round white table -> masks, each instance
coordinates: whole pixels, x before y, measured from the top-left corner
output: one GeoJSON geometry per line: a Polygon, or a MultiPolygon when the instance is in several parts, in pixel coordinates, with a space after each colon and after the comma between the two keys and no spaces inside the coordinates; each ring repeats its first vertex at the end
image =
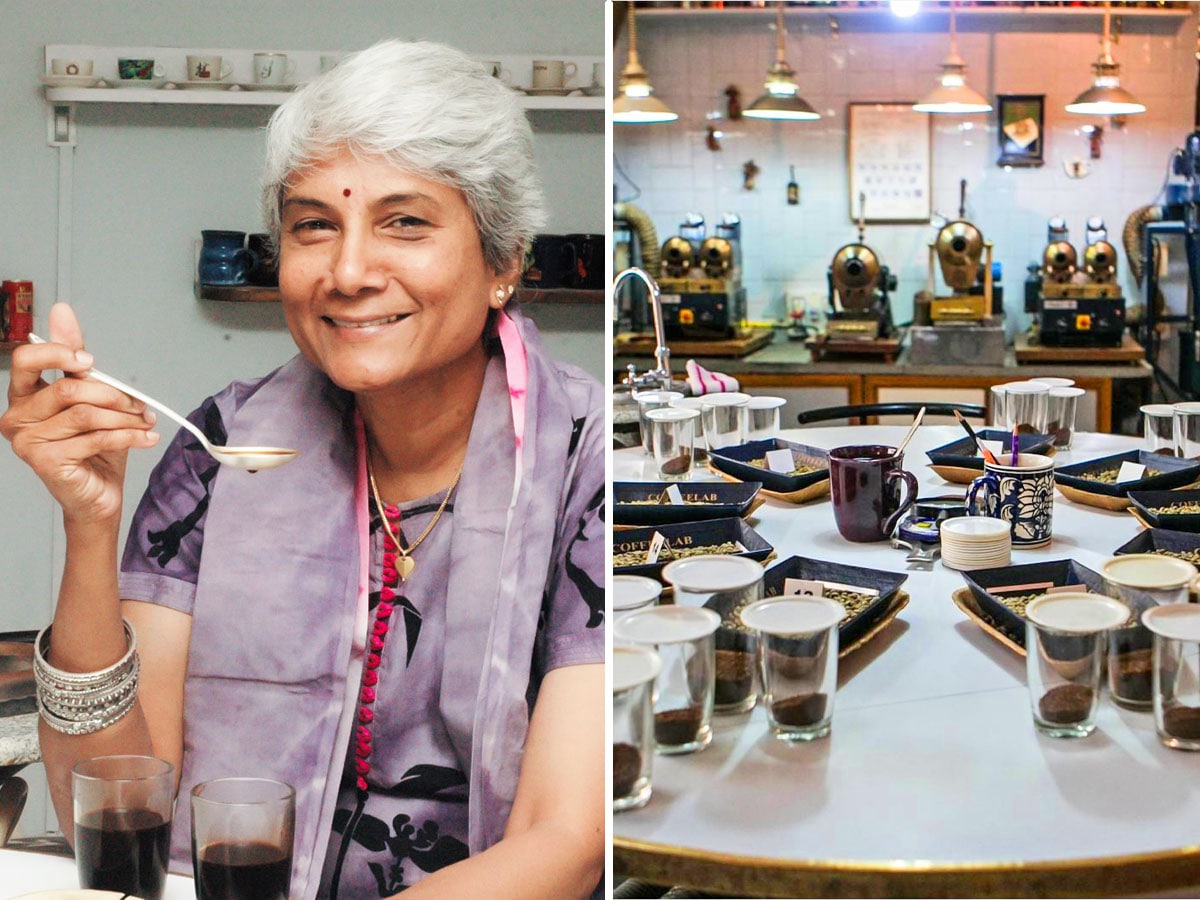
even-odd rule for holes
{"type": "MultiPolygon", "coordinates": [[[[932,571],[909,571],[904,552],[882,543],[854,544],[839,537],[828,498],[800,506],[770,499],[751,516],[750,525],[775,548],[778,562],[795,555],[907,573],[908,605],[874,639],[842,660],[830,738],[792,746],[770,736],[763,711],[714,718],[714,741],[703,753],[654,757],[653,795],[645,808],[613,815],[614,866],[618,874],[733,896],[1080,896],[1165,894],[1200,885],[1200,755],[1163,748],[1155,734],[1152,713],[1120,710],[1104,694],[1094,734],[1074,741],[1040,736],[1033,727],[1023,658],[994,640],[957,608],[951,594],[966,585],[961,574],[936,563],[932,571]]],[[[1012,553],[1012,564],[1073,558],[1094,570],[1141,529],[1131,515],[1076,504],[1056,494],[1051,545],[1012,553]]],[[[922,426],[905,452],[905,466],[919,478],[921,497],[964,493],[965,485],[949,484],[928,469],[925,451],[964,436],[959,426],[922,426]]],[[[898,442],[907,429],[899,426],[788,429],[783,437],[819,447],[898,442]]],[[[1138,438],[1077,433],[1074,448],[1055,457],[1059,466],[1140,446],[1138,438]]],[[[614,481],[654,480],[640,447],[614,452],[614,481]]],[[[716,478],[703,470],[694,479],[716,478]]]]}
{"type": "MultiPolygon", "coordinates": [[[[76,865],[73,858],[49,854],[0,849],[0,900],[6,900],[30,893],[54,890],[79,890],[79,885],[76,865]]],[[[195,900],[194,880],[188,876],[168,874],[162,900],[195,900]]]]}

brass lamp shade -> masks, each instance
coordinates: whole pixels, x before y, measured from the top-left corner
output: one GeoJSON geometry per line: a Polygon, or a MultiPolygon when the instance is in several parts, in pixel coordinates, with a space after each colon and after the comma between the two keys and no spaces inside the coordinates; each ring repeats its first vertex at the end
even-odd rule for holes
{"type": "Polygon", "coordinates": [[[648,74],[640,62],[637,51],[637,36],[634,7],[631,2],[628,12],[629,36],[628,61],[621,73],[617,95],[613,103],[612,122],[622,124],[649,124],[675,121],[679,117],[666,104],[652,96],[653,91],[648,74]]]}
{"type": "Polygon", "coordinates": [[[1110,7],[1106,4],[1103,21],[1100,56],[1092,65],[1094,76],[1092,86],[1079,95],[1076,99],[1065,107],[1066,111],[1078,114],[1109,116],[1121,116],[1146,112],[1146,107],[1119,84],[1119,66],[1111,55],[1110,27],[1110,7]]]}

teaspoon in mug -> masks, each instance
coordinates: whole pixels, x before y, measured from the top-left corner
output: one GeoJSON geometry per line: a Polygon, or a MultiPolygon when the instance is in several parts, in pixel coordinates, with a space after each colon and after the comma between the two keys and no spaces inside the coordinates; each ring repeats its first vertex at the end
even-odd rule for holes
{"type": "MultiPolygon", "coordinates": [[[[142,402],[164,414],[189,431],[218,462],[237,468],[251,470],[269,469],[280,466],[294,459],[298,454],[298,450],[274,447],[260,446],[236,447],[213,445],[195,425],[162,403],[110,376],[93,368],[82,374],[108,385],[142,402]]],[[[30,343],[40,344],[48,342],[32,333],[28,337],[30,343]]]]}

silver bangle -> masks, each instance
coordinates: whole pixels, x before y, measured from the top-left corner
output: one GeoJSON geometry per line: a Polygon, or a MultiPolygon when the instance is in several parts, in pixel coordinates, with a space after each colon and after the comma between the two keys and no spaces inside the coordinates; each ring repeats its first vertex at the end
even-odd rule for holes
{"type": "Polygon", "coordinates": [[[45,655],[49,645],[50,626],[39,633],[34,644],[34,670],[38,709],[42,719],[52,728],[63,733],[75,735],[93,733],[114,724],[131,711],[137,699],[140,670],[140,661],[136,648],[136,634],[128,620],[123,620],[128,647],[124,656],[114,664],[96,672],[74,673],[55,668],[46,661],[45,655]]]}

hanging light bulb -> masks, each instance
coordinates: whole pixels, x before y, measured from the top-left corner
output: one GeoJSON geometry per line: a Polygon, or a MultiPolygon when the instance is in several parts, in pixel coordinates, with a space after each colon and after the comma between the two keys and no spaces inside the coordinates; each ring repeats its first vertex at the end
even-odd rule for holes
{"type": "Polygon", "coordinates": [[[628,9],[629,41],[627,62],[621,73],[617,96],[614,100],[612,118],[615,123],[630,124],[649,124],[675,121],[678,117],[666,104],[652,96],[653,90],[647,73],[640,63],[637,51],[637,36],[634,3],[630,2],[628,9]]]}
{"type": "Polygon", "coordinates": [[[742,112],[747,118],[800,121],[815,120],[822,118],[800,95],[794,71],[785,59],[785,33],[782,1],[777,8],[777,45],[775,62],[768,71],[764,93],[742,112]]]}
{"type": "Polygon", "coordinates": [[[1104,15],[1100,57],[1091,65],[1095,74],[1092,86],[1079,95],[1074,101],[1065,107],[1066,111],[1079,114],[1110,116],[1135,114],[1145,112],[1147,108],[1119,84],[1119,66],[1112,57],[1110,35],[1110,7],[1106,2],[1104,15]]]}
{"type": "Polygon", "coordinates": [[[942,114],[965,114],[989,112],[993,108],[985,97],[972,89],[965,82],[966,64],[957,51],[955,9],[951,2],[950,11],[950,53],[941,64],[942,72],[935,87],[911,108],[915,111],[942,114]]]}

